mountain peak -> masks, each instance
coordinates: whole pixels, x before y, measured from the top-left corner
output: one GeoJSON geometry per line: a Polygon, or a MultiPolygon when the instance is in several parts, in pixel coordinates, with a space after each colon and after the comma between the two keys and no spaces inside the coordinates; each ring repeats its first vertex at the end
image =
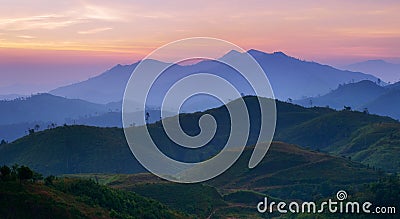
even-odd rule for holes
{"type": "Polygon", "coordinates": [[[272,54],[278,56],[288,57],[286,54],[280,51],[277,51],[272,54]]]}
{"type": "Polygon", "coordinates": [[[268,54],[266,53],[255,49],[251,49],[246,52],[251,55],[255,55],[268,54]]]}
{"type": "Polygon", "coordinates": [[[251,49],[246,52],[253,56],[270,55],[278,57],[291,57],[287,55],[284,52],[280,51],[276,51],[272,53],[268,53],[254,49],[251,49]]]}
{"type": "Polygon", "coordinates": [[[220,60],[226,60],[234,58],[240,56],[242,53],[236,50],[232,50],[230,51],[221,57],[220,60]]]}
{"type": "Polygon", "coordinates": [[[232,50],[230,51],[226,54],[224,55],[227,56],[234,55],[238,55],[242,53],[236,50],[232,50]]]}

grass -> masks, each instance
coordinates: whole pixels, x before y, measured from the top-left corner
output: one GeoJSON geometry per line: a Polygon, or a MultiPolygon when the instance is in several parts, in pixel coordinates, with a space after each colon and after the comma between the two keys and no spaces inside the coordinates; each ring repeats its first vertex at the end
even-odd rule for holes
{"type": "Polygon", "coordinates": [[[155,218],[189,218],[185,214],[171,209],[164,205],[152,199],[146,198],[134,193],[122,190],[113,189],[107,186],[97,184],[94,181],[74,178],[58,178],[50,185],[46,185],[40,182],[26,182],[20,183],[14,180],[8,181],[0,181],[0,216],[6,218],[155,218]]]}

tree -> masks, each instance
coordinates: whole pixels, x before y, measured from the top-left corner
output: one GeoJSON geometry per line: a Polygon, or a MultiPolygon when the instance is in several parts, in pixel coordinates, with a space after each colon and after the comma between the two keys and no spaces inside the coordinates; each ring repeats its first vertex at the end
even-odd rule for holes
{"type": "Polygon", "coordinates": [[[28,129],[29,135],[31,135],[35,133],[35,129],[28,129]]]}
{"type": "Polygon", "coordinates": [[[41,180],[43,180],[44,177],[43,176],[41,173],[36,173],[38,172],[33,171],[33,175],[32,180],[35,182],[41,180]]]}
{"type": "Polygon", "coordinates": [[[288,103],[292,103],[294,101],[290,98],[288,98],[287,101],[288,103]]]}
{"type": "Polygon", "coordinates": [[[30,168],[25,166],[22,166],[17,169],[17,176],[20,181],[20,182],[28,180],[33,178],[34,173],[33,172],[30,168]]]}
{"type": "Polygon", "coordinates": [[[57,178],[55,176],[51,175],[49,176],[48,176],[44,179],[45,185],[49,185],[47,186],[53,185],[53,181],[57,178]]]}
{"type": "Polygon", "coordinates": [[[50,123],[52,124],[48,124],[48,129],[55,128],[56,126],[56,124],[54,123],[50,123]]]}
{"type": "Polygon", "coordinates": [[[16,175],[17,177],[17,171],[19,167],[19,165],[17,164],[15,164],[11,166],[11,175],[15,177],[16,175]]]}
{"type": "Polygon", "coordinates": [[[7,140],[6,142],[3,138],[0,143],[0,145],[2,145],[7,144],[7,140]]]}
{"type": "Polygon", "coordinates": [[[36,124],[34,127],[34,128],[37,132],[40,128],[40,125],[36,124]]]}
{"type": "Polygon", "coordinates": [[[11,169],[7,166],[5,165],[1,167],[0,170],[1,178],[3,181],[9,179],[11,174],[11,169]]]}
{"type": "Polygon", "coordinates": [[[146,112],[145,117],[146,123],[150,122],[149,121],[150,116],[149,112],[146,112]]]}
{"type": "Polygon", "coordinates": [[[344,111],[351,111],[353,109],[349,106],[344,106],[344,111]]]}

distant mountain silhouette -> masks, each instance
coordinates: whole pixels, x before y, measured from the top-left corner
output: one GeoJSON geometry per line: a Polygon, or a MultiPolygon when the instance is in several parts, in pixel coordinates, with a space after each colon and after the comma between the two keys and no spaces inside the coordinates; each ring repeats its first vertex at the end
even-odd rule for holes
{"type": "Polygon", "coordinates": [[[50,93],[59,96],[70,98],[75,98],[85,100],[92,102],[105,104],[111,102],[116,102],[122,100],[122,96],[127,82],[129,78],[137,63],[130,65],[117,65],[98,76],[94,77],[82,82],[58,88],[54,90],[50,91],[50,93]]]}
{"type": "Polygon", "coordinates": [[[0,101],[0,125],[23,123],[41,121],[50,121],[56,123],[64,123],[66,118],[76,119],[78,118],[107,112],[106,106],[92,103],[83,100],[73,99],[68,99],[48,94],[39,94],[29,97],[16,99],[9,101],[0,101]]]}
{"type": "Polygon", "coordinates": [[[395,64],[387,62],[383,60],[369,60],[362,62],[356,63],[341,67],[341,69],[344,69],[354,71],[359,71],[375,75],[379,77],[388,82],[391,81],[391,82],[400,80],[400,64],[395,64]]]}
{"type": "MultiPolygon", "coordinates": [[[[33,129],[37,126],[35,131],[38,131],[53,127],[59,126],[64,124],[75,125],[89,125],[103,127],[122,127],[122,123],[121,102],[114,102],[107,104],[97,104],[82,100],[76,99],[69,99],[44,93],[35,95],[28,97],[22,97],[12,100],[0,100],[0,134],[0,141],[3,139],[8,141],[12,141],[27,134],[29,129],[33,129]]],[[[159,109],[149,108],[145,109],[149,114],[148,123],[153,123],[160,120],[161,114],[159,109]]],[[[134,112],[132,125],[143,125],[145,112],[139,110],[134,112]]],[[[164,110],[164,116],[171,116],[175,114],[164,110]]]]}
{"type": "MultiPolygon", "coordinates": [[[[289,98],[294,99],[298,99],[305,96],[313,96],[327,94],[331,89],[335,89],[340,84],[347,83],[351,81],[356,81],[367,80],[376,81],[379,79],[370,75],[358,72],[342,71],[326,65],[322,65],[314,62],[303,61],[289,56],[281,52],[277,52],[270,54],[255,50],[250,50],[247,52],[255,58],[266,73],[274,90],[275,95],[277,99],[285,100],[289,98]]],[[[130,65],[118,65],[98,76],[82,82],[63,87],[50,91],[51,94],[72,98],[77,98],[97,103],[117,102],[122,100],[126,84],[132,72],[138,63],[130,65]]],[[[188,75],[200,72],[212,73],[229,80],[241,92],[248,94],[253,94],[250,86],[243,83],[244,79],[234,70],[218,62],[210,60],[206,60],[195,64],[183,66],[175,65],[166,70],[164,77],[159,78],[158,85],[154,90],[157,95],[150,99],[151,103],[156,105],[161,102],[162,95],[176,81],[188,75]]],[[[194,102],[200,102],[203,110],[221,105],[221,103],[210,101],[207,98],[201,97],[194,102]]],[[[235,61],[239,60],[244,55],[236,51],[231,51],[221,58],[221,60],[231,60],[235,61]]],[[[167,66],[169,64],[153,60],[149,60],[155,65],[163,65],[167,66]]],[[[188,107],[185,111],[197,111],[199,107],[188,107]]],[[[192,86],[207,86],[207,83],[199,83],[192,86]]]]}
{"type": "Polygon", "coordinates": [[[389,116],[396,119],[400,119],[400,90],[394,89],[396,90],[390,90],[381,96],[370,102],[364,105],[364,107],[368,109],[370,113],[389,116]]]}
{"type": "Polygon", "coordinates": [[[369,113],[393,117],[391,118],[400,119],[400,113],[398,109],[400,108],[400,83],[397,83],[383,87],[371,81],[362,81],[360,82],[341,85],[336,89],[325,95],[317,97],[301,99],[293,102],[306,107],[315,106],[328,106],[335,109],[342,109],[346,106],[359,111],[363,111],[367,110],[369,113]]]}
{"type": "Polygon", "coordinates": [[[315,62],[304,61],[288,56],[281,52],[277,52],[270,54],[251,49],[249,52],[259,63],[267,74],[274,90],[276,97],[282,100],[286,100],[287,98],[296,99],[306,96],[313,96],[322,95],[328,93],[331,89],[335,89],[340,84],[352,81],[371,80],[377,80],[377,78],[373,76],[358,72],[342,71],[327,65],[322,65],[315,62]]]}
{"type": "Polygon", "coordinates": [[[364,80],[364,81],[342,85],[339,85],[338,88],[323,96],[303,99],[295,102],[301,105],[306,106],[328,106],[335,109],[343,109],[344,105],[349,106],[355,109],[361,109],[362,106],[378,97],[387,91],[385,88],[378,85],[372,81],[364,80]]]}

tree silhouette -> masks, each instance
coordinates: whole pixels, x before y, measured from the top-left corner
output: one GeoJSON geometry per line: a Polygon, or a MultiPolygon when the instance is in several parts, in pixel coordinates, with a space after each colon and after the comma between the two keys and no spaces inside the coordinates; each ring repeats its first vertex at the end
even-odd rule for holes
{"type": "Polygon", "coordinates": [[[17,169],[17,176],[20,181],[20,182],[28,180],[33,178],[34,173],[33,172],[30,168],[25,166],[22,166],[17,169]]]}
{"type": "Polygon", "coordinates": [[[147,124],[149,121],[150,116],[149,112],[146,112],[145,116],[145,120],[147,124]]]}
{"type": "Polygon", "coordinates": [[[34,127],[34,128],[37,132],[40,128],[40,125],[36,124],[34,127]]]}
{"type": "Polygon", "coordinates": [[[35,133],[35,129],[28,129],[29,135],[34,134],[35,133]]]}
{"type": "Polygon", "coordinates": [[[9,179],[11,174],[11,169],[7,166],[5,165],[1,167],[0,170],[0,174],[1,174],[0,176],[3,181],[9,179]]]}
{"type": "Polygon", "coordinates": [[[57,178],[55,176],[51,175],[49,176],[48,176],[44,179],[45,185],[49,185],[47,186],[53,185],[53,181],[57,178]]]}
{"type": "Polygon", "coordinates": [[[15,175],[17,175],[17,171],[19,167],[19,165],[17,164],[15,164],[11,166],[11,175],[17,176],[15,175]]]}
{"type": "Polygon", "coordinates": [[[344,110],[347,111],[351,111],[353,109],[349,106],[344,106],[344,110]]]}
{"type": "Polygon", "coordinates": [[[3,138],[0,143],[0,145],[2,145],[7,144],[7,140],[6,142],[3,138]]]}

